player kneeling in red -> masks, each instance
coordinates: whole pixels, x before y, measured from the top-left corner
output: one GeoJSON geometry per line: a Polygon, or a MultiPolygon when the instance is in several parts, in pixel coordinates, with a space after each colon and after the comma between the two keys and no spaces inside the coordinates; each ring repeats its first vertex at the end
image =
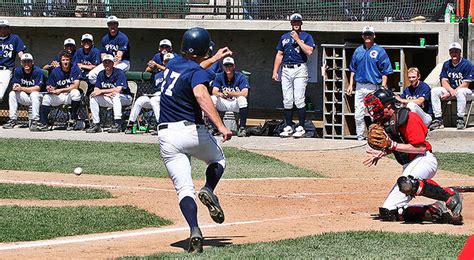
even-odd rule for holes
{"type": "Polygon", "coordinates": [[[438,163],[432,152],[431,144],[425,140],[428,130],[419,115],[406,108],[398,108],[394,105],[397,101],[390,90],[381,89],[371,94],[367,95],[364,101],[365,106],[376,123],[369,127],[368,140],[369,147],[375,148],[368,151],[370,157],[363,162],[367,166],[376,165],[379,159],[388,154],[393,153],[396,159],[403,167],[402,176],[398,178],[397,183],[394,185],[379,212],[380,219],[388,221],[430,221],[438,223],[448,223],[462,225],[462,196],[450,188],[442,188],[432,180],[437,171],[438,163]],[[434,204],[421,206],[408,206],[408,203],[416,196],[422,196],[437,200],[434,204]],[[451,210],[451,215],[447,209],[451,210]]]}

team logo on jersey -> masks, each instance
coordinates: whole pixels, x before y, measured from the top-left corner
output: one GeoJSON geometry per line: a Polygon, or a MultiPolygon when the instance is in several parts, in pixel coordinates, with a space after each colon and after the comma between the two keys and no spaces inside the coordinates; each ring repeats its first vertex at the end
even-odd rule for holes
{"type": "Polygon", "coordinates": [[[21,85],[26,86],[35,86],[35,81],[34,79],[30,80],[27,80],[22,78],[21,81],[21,85]]]}
{"type": "Polygon", "coordinates": [[[378,56],[378,52],[376,50],[372,50],[369,54],[370,57],[374,59],[378,56]]]}
{"type": "Polygon", "coordinates": [[[290,39],[283,39],[282,42],[283,47],[284,46],[290,42],[290,39]]]}
{"type": "Polygon", "coordinates": [[[107,89],[114,88],[117,86],[115,84],[111,83],[102,82],[101,84],[101,88],[103,89],[107,89]]]}

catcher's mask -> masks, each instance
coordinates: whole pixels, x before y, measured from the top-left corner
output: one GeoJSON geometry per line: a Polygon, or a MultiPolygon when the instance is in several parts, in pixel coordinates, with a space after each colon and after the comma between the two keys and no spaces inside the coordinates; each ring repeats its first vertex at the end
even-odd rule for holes
{"type": "Polygon", "coordinates": [[[396,102],[397,101],[394,94],[391,90],[385,89],[380,89],[372,93],[368,94],[364,99],[364,104],[367,109],[369,113],[375,120],[379,121],[384,115],[384,109],[388,104],[392,104],[396,102]]]}

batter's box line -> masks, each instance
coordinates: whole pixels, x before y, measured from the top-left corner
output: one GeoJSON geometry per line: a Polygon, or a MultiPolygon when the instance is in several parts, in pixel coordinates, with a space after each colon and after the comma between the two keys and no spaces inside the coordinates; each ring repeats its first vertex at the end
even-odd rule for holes
{"type": "MultiPolygon", "coordinates": [[[[159,228],[132,231],[116,232],[108,234],[99,235],[95,234],[91,235],[84,235],[75,237],[57,238],[59,239],[26,242],[4,243],[0,243],[0,251],[23,249],[31,248],[46,247],[61,245],[82,243],[115,239],[119,239],[137,237],[152,235],[188,231],[190,227],[165,228],[159,228]]],[[[200,229],[212,229],[219,228],[242,225],[249,225],[269,222],[291,220],[328,216],[334,214],[330,213],[321,213],[319,214],[315,214],[303,216],[295,216],[278,218],[258,220],[241,221],[219,224],[202,225],[200,229]]]]}

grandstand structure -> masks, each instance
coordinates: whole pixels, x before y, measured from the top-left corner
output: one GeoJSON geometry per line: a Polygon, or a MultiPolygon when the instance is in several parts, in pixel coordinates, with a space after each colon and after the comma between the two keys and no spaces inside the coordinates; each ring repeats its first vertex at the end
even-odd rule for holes
{"type": "MultiPolygon", "coordinates": [[[[449,58],[448,45],[453,41],[463,42],[459,37],[459,22],[447,23],[443,21],[447,3],[451,1],[456,10],[460,9],[457,1],[435,0],[372,0],[234,0],[66,0],[5,0],[0,2],[0,19],[5,18],[10,21],[12,32],[20,36],[34,55],[36,64],[41,66],[49,62],[62,48],[63,40],[72,36],[78,43],[82,33],[91,33],[94,37],[96,44],[100,46],[100,39],[106,32],[105,16],[116,15],[120,20],[120,28],[129,36],[131,44],[131,71],[143,71],[148,61],[157,51],[159,41],[164,38],[170,39],[173,43],[174,50],[178,52],[182,34],[189,27],[201,26],[206,28],[211,32],[212,38],[218,47],[228,46],[233,50],[238,70],[251,71],[250,117],[258,117],[262,111],[274,118],[281,118],[280,111],[275,109],[281,106],[281,83],[272,81],[271,77],[277,42],[281,34],[290,30],[288,16],[295,12],[302,13],[304,21],[302,28],[311,34],[318,44],[313,70],[317,78],[308,85],[307,93],[317,111],[322,111],[323,83],[321,72],[322,52],[321,44],[344,44],[352,46],[362,43],[361,30],[365,25],[372,25],[376,31],[376,42],[381,45],[418,46],[422,37],[426,40],[426,48],[418,48],[405,54],[406,66],[416,66],[422,69],[422,80],[440,63],[449,58]],[[410,19],[423,15],[424,19],[414,21],[410,19]]],[[[474,56],[474,40],[469,38],[467,56],[472,60],[474,56]]],[[[0,103],[0,110],[8,107],[7,101],[0,103]]],[[[471,36],[474,26],[470,24],[469,29],[471,36]]],[[[316,114],[317,118],[322,119],[322,114],[316,114]]]]}

